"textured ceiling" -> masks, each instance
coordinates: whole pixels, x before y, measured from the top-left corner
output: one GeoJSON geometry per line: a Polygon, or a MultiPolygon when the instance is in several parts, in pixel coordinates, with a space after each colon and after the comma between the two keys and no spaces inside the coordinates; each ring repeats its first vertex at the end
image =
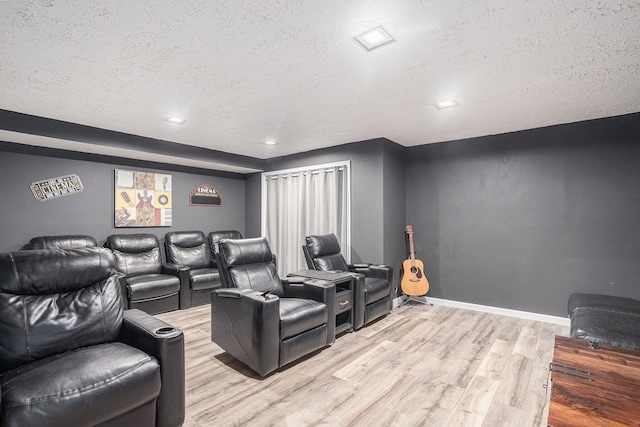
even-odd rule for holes
{"type": "MultiPolygon", "coordinates": [[[[0,1],[0,109],[8,110],[263,159],[351,142],[384,137],[406,147],[630,113],[640,111],[640,1],[552,0],[485,0],[479,1],[343,0],[115,1],[0,1]],[[367,53],[352,37],[381,24],[397,41],[367,53]],[[435,109],[434,102],[453,97],[460,106],[445,110],[435,109]],[[186,118],[184,125],[176,126],[163,119],[177,115],[186,118]],[[274,148],[260,144],[267,139],[279,142],[274,148]]],[[[22,142],[20,134],[4,133],[3,141],[22,142]]]]}

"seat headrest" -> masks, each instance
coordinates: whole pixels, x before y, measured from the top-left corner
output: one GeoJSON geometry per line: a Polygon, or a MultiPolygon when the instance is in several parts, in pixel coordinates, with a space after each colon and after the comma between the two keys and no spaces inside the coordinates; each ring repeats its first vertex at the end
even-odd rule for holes
{"type": "Polygon", "coordinates": [[[178,246],[187,248],[196,247],[206,243],[205,237],[203,232],[199,231],[181,231],[179,232],[170,232],[166,233],[165,240],[168,244],[172,244],[178,246]]]}
{"type": "Polygon", "coordinates": [[[223,239],[242,239],[243,237],[240,231],[236,230],[224,230],[222,231],[216,231],[208,233],[208,240],[211,248],[214,253],[218,251],[218,243],[223,239]]]}
{"type": "Polygon", "coordinates": [[[0,254],[0,334],[2,341],[0,348],[0,372],[37,360],[78,348],[112,341],[116,339],[120,331],[124,306],[113,253],[104,248],[31,250],[0,254]]]}
{"type": "Polygon", "coordinates": [[[310,256],[314,258],[340,253],[340,246],[337,237],[332,233],[329,234],[306,236],[306,246],[310,256]]]}
{"type": "Polygon", "coordinates": [[[0,292],[17,295],[41,295],[71,292],[101,281],[117,273],[114,255],[107,249],[95,247],[91,248],[20,251],[0,254],[0,292]]]}
{"type": "Polygon", "coordinates": [[[273,262],[273,256],[266,238],[260,236],[259,238],[243,239],[224,239],[219,242],[219,253],[228,267],[238,266],[242,265],[273,262]]]}
{"type": "Polygon", "coordinates": [[[40,249],[68,249],[88,247],[96,247],[97,243],[94,237],[87,235],[59,235],[55,236],[40,236],[32,238],[28,244],[23,247],[23,249],[37,250],[40,249]]]}
{"type": "Polygon", "coordinates": [[[157,236],[150,234],[120,234],[116,235],[110,235],[107,239],[105,246],[113,250],[129,253],[139,253],[146,252],[159,247],[159,242],[157,236]]]}

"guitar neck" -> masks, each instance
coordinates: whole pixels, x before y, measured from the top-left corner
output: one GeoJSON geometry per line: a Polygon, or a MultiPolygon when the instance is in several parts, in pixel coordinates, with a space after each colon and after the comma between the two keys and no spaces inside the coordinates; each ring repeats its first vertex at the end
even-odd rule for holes
{"type": "Polygon", "coordinates": [[[408,231],[410,248],[410,259],[412,263],[413,267],[415,264],[415,253],[414,248],[413,235],[412,231],[408,231]]]}

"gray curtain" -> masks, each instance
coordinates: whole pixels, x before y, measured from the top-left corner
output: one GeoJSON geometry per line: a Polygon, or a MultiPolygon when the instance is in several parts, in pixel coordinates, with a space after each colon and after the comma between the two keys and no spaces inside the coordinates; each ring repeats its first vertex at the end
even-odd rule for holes
{"type": "MultiPolygon", "coordinates": [[[[277,255],[278,273],[283,278],[289,273],[307,268],[302,249],[306,235],[332,233],[337,236],[343,250],[347,247],[347,180],[345,175],[349,173],[348,167],[337,166],[328,168],[312,169],[276,175],[266,176],[267,199],[266,214],[266,235],[273,253],[277,255]]],[[[343,254],[348,261],[348,254],[343,254]]]]}

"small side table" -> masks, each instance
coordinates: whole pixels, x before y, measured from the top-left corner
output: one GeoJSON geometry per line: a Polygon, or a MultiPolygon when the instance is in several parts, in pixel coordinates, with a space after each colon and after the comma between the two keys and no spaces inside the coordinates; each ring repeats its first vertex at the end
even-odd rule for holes
{"type": "Polygon", "coordinates": [[[308,270],[302,270],[288,275],[290,277],[294,276],[325,280],[334,283],[336,287],[336,297],[335,304],[336,322],[335,335],[337,336],[344,332],[349,332],[353,331],[353,315],[354,279],[353,274],[349,272],[308,270]]]}

